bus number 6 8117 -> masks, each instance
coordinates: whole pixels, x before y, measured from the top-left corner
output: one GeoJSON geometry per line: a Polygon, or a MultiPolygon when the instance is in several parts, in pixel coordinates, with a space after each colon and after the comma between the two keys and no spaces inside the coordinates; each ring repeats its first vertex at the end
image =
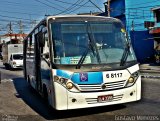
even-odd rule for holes
{"type": "Polygon", "coordinates": [[[117,78],[122,77],[122,73],[113,73],[109,74],[106,74],[106,78],[117,78]]]}

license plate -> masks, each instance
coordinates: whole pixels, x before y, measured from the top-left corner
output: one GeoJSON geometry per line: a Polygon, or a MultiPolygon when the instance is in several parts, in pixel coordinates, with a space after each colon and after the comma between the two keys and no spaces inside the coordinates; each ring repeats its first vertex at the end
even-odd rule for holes
{"type": "Polygon", "coordinates": [[[113,95],[111,94],[109,95],[98,96],[98,102],[103,102],[112,101],[113,99],[113,95]]]}

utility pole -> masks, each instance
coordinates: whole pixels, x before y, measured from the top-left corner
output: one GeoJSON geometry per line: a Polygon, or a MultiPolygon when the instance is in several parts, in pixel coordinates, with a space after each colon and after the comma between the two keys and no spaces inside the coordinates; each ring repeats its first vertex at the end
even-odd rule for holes
{"type": "Polygon", "coordinates": [[[11,34],[13,33],[12,27],[12,23],[10,21],[9,25],[9,29],[8,33],[11,34]]]}
{"type": "Polygon", "coordinates": [[[110,9],[110,4],[111,0],[106,0],[108,1],[104,3],[105,10],[105,14],[106,13],[108,17],[110,17],[111,7],[110,9]]]}
{"type": "Polygon", "coordinates": [[[10,41],[12,39],[12,35],[11,35],[13,32],[12,27],[12,23],[10,21],[9,26],[9,31],[8,32],[10,37],[10,41]]]}
{"type": "Polygon", "coordinates": [[[110,4],[111,0],[108,0],[108,4],[107,2],[108,6],[107,4],[108,17],[110,17],[110,13],[111,9],[110,8],[110,4]]]}
{"type": "Polygon", "coordinates": [[[19,33],[22,34],[23,32],[23,27],[21,19],[18,23],[19,25],[20,30],[19,33]]]}

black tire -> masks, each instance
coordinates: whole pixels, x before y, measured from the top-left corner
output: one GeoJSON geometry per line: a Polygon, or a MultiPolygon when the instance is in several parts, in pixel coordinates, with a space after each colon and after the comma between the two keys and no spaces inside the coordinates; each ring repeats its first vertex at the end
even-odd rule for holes
{"type": "Polygon", "coordinates": [[[29,89],[31,92],[35,90],[34,89],[31,85],[31,82],[28,74],[27,78],[27,82],[29,89]]]}
{"type": "Polygon", "coordinates": [[[46,86],[43,86],[43,98],[46,104],[47,102],[48,104],[48,94],[46,86]]]}
{"type": "Polygon", "coordinates": [[[43,96],[44,102],[47,106],[48,109],[50,113],[53,113],[53,107],[49,104],[48,95],[47,89],[46,86],[43,86],[43,96]]]}
{"type": "Polygon", "coordinates": [[[10,65],[8,64],[4,64],[6,70],[10,70],[10,65]]]}

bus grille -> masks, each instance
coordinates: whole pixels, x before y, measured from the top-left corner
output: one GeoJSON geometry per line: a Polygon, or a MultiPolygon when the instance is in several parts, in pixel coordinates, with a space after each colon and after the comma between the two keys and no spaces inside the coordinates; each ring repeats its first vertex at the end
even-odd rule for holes
{"type": "Polygon", "coordinates": [[[78,85],[81,91],[99,91],[108,90],[112,90],[122,88],[125,86],[125,82],[126,82],[124,79],[123,81],[119,81],[115,82],[104,83],[103,86],[101,85],[95,85],[91,84],[87,85],[79,85],[81,84],[78,85]],[[105,84],[105,88],[102,87],[104,86],[105,84]]]}
{"type": "Polygon", "coordinates": [[[118,101],[122,99],[123,95],[124,94],[120,95],[117,95],[113,96],[113,99],[109,101],[102,102],[98,102],[98,98],[86,98],[86,102],[89,104],[103,103],[109,102],[118,101]]]}

